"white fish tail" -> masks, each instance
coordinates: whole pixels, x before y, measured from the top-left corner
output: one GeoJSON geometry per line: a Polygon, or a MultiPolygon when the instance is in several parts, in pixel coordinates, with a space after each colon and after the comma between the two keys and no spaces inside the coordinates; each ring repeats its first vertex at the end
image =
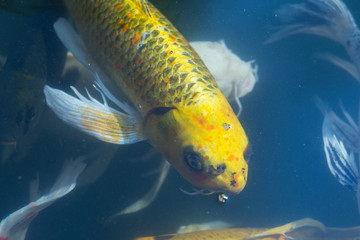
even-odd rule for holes
{"type": "MultiPolygon", "coordinates": [[[[31,222],[37,215],[41,211],[52,204],[58,199],[64,196],[70,192],[75,188],[77,178],[81,173],[84,169],[86,165],[82,161],[82,159],[78,159],[76,160],[67,162],[63,168],[60,174],[52,188],[49,193],[45,194],[35,201],[30,203],[26,206],[18,210],[11,214],[0,222],[0,239],[15,240],[24,240],[26,235],[27,230],[31,222]]],[[[30,192],[31,192],[32,197],[36,195],[35,193],[37,190],[37,184],[35,180],[35,184],[32,184],[30,192]]]]}
{"type": "Polygon", "coordinates": [[[324,37],[340,43],[346,50],[353,62],[354,66],[353,66],[344,60],[337,58],[338,59],[329,58],[328,60],[331,62],[347,71],[359,81],[360,81],[360,32],[350,12],[344,3],[340,0],[308,0],[303,3],[297,4],[289,4],[285,5],[278,10],[277,16],[284,25],[280,27],[278,31],[265,41],[265,44],[277,41],[286,37],[297,34],[309,34],[324,37]],[[354,67],[356,70],[356,75],[353,71],[354,67]]]}
{"type": "Polygon", "coordinates": [[[342,185],[347,186],[356,191],[357,186],[360,175],[359,174],[359,166],[356,164],[355,159],[354,152],[348,152],[344,144],[344,142],[339,139],[334,131],[333,123],[331,117],[327,114],[324,119],[322,130],[324,146],[324,150],[326,155],[327,161],[328,166],[332,174],[342,185]]]}

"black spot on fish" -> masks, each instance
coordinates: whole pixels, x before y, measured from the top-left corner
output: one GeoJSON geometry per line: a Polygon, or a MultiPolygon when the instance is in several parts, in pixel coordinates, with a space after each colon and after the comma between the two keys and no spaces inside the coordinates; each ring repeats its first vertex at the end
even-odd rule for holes
{"type": "Polygon", "coordinates": [[[235,187],[237,182],[234,180],[233,179],[230,183],[231,186],[235,187]]]}

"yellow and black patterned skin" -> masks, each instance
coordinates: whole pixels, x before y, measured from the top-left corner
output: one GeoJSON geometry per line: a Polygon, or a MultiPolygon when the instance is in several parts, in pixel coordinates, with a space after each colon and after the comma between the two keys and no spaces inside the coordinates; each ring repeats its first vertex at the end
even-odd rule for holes
{"type": "Polygon", "coordinates": [[[143,121],[142,126],[143,134],[188,181],[201,188],[211,191],[223,191],[235,194],[240,192],[244,188],[247,178],[247,165],[243,155],[248,143],[247,138],[241,125],[207,68],[185,39],[165,17],[150,3],[145,0],[66,0],[66,5],[85,44],[94,60],[140,113],[143,121]]]}

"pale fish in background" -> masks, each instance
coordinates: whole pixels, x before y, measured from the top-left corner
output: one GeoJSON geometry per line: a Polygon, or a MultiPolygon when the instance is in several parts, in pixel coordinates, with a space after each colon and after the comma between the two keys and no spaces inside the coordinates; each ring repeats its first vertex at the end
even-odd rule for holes
{"type": "Polygon", "coordinates": [[[235,101],[237,104],[239,109],[236,116],[240,115],[242,108],[239,98],[244,96],[253,90],[255,84],[258,80],[258,73],[257,75],[258,68],[256,64],[254,64],[255,60],[253,60],[246,62],[241,59],[236,55],[226,46],[224,40],[217,41],[219,42],[201,41],[196,41],[190,42],[190,44],[198,54],[208,68],[210,72],[215,79],[219,87],[229,102],[235,101]]]}
{"type": "Polygon", "coordinates": [[[271,228],[236,228],[226,229],[208,230],[198,231],[180,234],[169,234],[157,236],[141,237],[133,239],[136,240],[192,240],[196,239],[227,240],[253,240],[257,239],[268,240],[283,240],[287,239],[300,240],[321,240],[325,239],[338,240],[357,240],[360,234],[360,227],[346,228],[331,228],[327,227],[322,223],[309,217],[277,227],[271,228]]]}
{"type": "MultiPolygon", "coordinates": [[[[76,181],[78,176],[82,173],[86,166],[82,161],[82,158],[78,158],[77,160],[71,161],[67,161],[64,166],[61,172],[51,190],[36,200],[30,203],[24,207],[18,210],[11,214],[0,222],[0,240],[21,240],[25,239],[26,233],[29,226],[31,222],[38,214],[41,211],[52,204],[58,199],[66,195],[74,189],[76,185],[76,181]]],[[[30,197],[34,199],[38,194],[38,181],[36,181],[30,185],[30,197]]]]}
{"type": "Polygon", "coordinates": [[[207,230],[224,229],[230,228],[234,226],[235,225],[224,221],[214,221],[210,222],[202,223],[186,225],[182,226],[178,229],[177,233],[187,233],[191,232],[207,230]]]}
{"type": "Polygon", "coordinates": [[[360,160],[359,156],[360,150],[360,122],[357,123],[353,120],[348,112],[342,108],[342,112],[346,120],[345,121],[340,118],[332,111],[324,106],[324,104],[318,102],[318,105],[325,116],[322,128],[322,132],[325,152],[328,166],[332,175],[336,178],[338,182],[356,192],[358,207],[360,214],[360,160]]]}
{"type": "Polygon", "coordinates": [[[285,24],[278,29],[281,29],[271,36],[265,43],[270,43],[295,34],[307,34],[316,35],[330,39],[339,43],[345,48],[351,60],[351,62],[330,54],[323,54],[319,56],[322,57],[346,71],[360,82],[360,31],[345,3],[340,0],[307,0],[297,4],[287,4],[280,8],[276,14],[276,17],[285,24]]]}

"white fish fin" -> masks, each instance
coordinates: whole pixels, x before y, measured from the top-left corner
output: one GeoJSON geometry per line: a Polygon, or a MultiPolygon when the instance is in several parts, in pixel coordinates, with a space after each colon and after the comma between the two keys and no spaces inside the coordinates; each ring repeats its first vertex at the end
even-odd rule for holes
{"type": "Polygon", "coordinates": [[[56,33],[59,38],[64,45],[73,55],[80,63],[89,68],[89,67],[93,67],[94,63],[91,56],[88,53],[88,51],[84,43],[79,34],[77,34],[69,21],[63,18],[59,18],[53,25],[56,33]]]}
{"type": "Polygon", "coordinates": [[[33,202],[11,214],[0,222],[0,239],[19,240],[24,240],[26,235],[27,230],[32,220],[36,217],[39,212],[47,207],[53,203],[58,199],[64,196],[74,189],[76,182],[77,177],[79,176],[84,169],[86,165],[79,159],[72,162],[66,163],[50,192],[44,195],[37,200],[33,202]]]}
{"type": "Polygon", "coordinates": [[[349,115],[341,105],[341,108],[344,115],[350,123],[345,122],[341,119],[332,111],[330,107],[325,104],[319,97],[315,99],[317,106],[320,110],[327,120],[328,127],[328,131],[334,134],[350,151],[357,152],[360,150],[359,147],[360,138],[359,133],[359,129],[349,115]]]}
{"type": "Polygon", "coordinates": [[[44,88],[44,92],[48,106],[55,112],[58,117],[68,124],[100,140],[107,142],[118,144],[132,144],[146,139],[141,135],[140,130],[141,125],[137,118],[118,111],[108,106],[107,103],[103,104],[92,98],[94,100],[89,100],[83,96],[74,88],[72,88],[78,98],[72,96],[60,90],[52,88],[46,85],[44,88]]]}
{"type": "Polygon", "coordinates": [[[321,36],[338,42],[346,48],[346,42],[354,29],[358,28],[350,12],[342,1],[338,0],[309,0],[304,3],[296,4],[286,4],[277,11],[276,15],[283,23],[288,24],[280,28],[281,29],[268,39],[265,43],[270,43],[281,39],[288,36],[301,33],[321,36]],[[306,23],[300,23],[301,19],[306,19],[306,23]]]}
{"type": "Polygon", "coordinates": [[[353,77],[359,81],[360,81],[360,77],[355,65],[354,64],[350,62],[328,53],[326,54],[317,54],[317,56],[332,63],[333,64],[341,68],[347,72],[353,77]]]}
{"type": "Polygon", "coordinates": [[[360,130],[358,126],[357,126],[355,122],[350,115],[345,109],[342,103],[340,101],[340,107],[342,111],[343,114],[349,123],[355,131],[356,132],[360,135],[360,131],[359,133],[360,130]]]}
{"type": "MultiPolygon", "coordinates": [[[[100,91],[110,100],[114,103],[120,108],[128,114],[133,116],[136,117],[140,118],[141,116],[137,110],[133,107],[128,104],[127,101],[121,101],[115,97],[105,85],[101,79],[98,72],[94,74],[96,81],[95,79],[95,83],[94,87],[97,89],[98,86],[99,90],[100,91]]],[[[101,78],[103,79],[105,76],[105,75],[101,78]]],[[[105,81],[109,83],[111,82],[109,81],[105,81]]]]}
{"type": "Polygon", "coordinates": [[[326,231],[326,228],[321,222],[314,220],[310,218],[305,218],[300,220],[267,230],[261,233],[257,233],[253,234],[246,238],[248,240],[253,239],[263,239],[273,237],[278,237],[277,239],[281,237],[281,236],[286,238],[284,239],[299,239],[296,237],[296,233],[299,233],[303,229],[305,233],[308,230],[315,230],[315,229],[323,233],[327,232],[326,231]]]}
{"type": "Polygon", "coordinates": [[[238,111],[236,115],[238,117],[240,116],[242,109],[242,105],[239,99],[238,94],[238,84],[237,86],[234,82],[233,86],[234,90],[235,101],[238,107],[238,111]]]}
{"type": "Polygon", "coordinates": [[[333,131],[331,119],[327,114],[324,119],[322,130],[324,146],[324,150],[325,152],[328,165],[330,171],[333,175],[342,185],[351,187],[352,189],[356,188],[358,182],[359,176],[359,172],[355,163],[355,160],[353,152],[348,153],[342,141],[339,140],[333,131]]]}
{"type": "Polygon", "coordinates": [[[145,208],[149,205],[150,205],[157,195],[168,173],[170,166],[170,165],[164,158],[163,161],[161,168],[161,172],[156,182],[152,187],[148,193],[142,198],[135,202],[118,213],[112,216],[112,218],[122,215],[128,214],[132,213],[137,212],[145,208]]]}

